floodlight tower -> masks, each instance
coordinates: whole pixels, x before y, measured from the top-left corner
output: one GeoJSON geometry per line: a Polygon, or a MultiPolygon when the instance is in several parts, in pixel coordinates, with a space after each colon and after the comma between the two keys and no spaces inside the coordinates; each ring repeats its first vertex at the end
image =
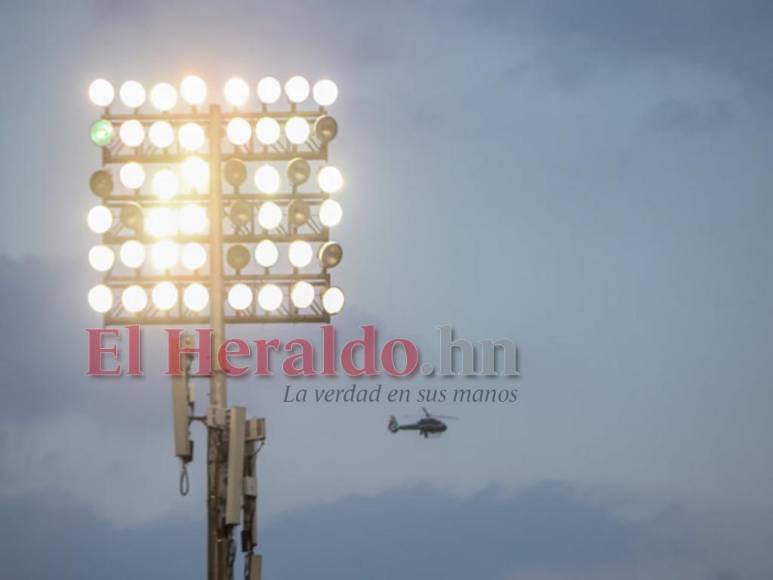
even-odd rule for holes
{"type": "MultiPolygon", "coordinates": [[[[228,80],[223,89],[227,108],[212,103],[205,109],[207,85],[199,76],[187,76],[177,88],[169,83],[155,84],[148,93],[139,81],[125,81],[117,92],[122,106],[114,110],[115,90],[109,80],[97,79],[89,87],[90,100],[104,111],[90,129],[91,140],[102,150],[102,168],[91,175],[90,188],[100,201],[87,214],[88,227],[103,239],[89,251],[90,264],[104,279],[88,292],[88,302],[108,326],[129,324],[210,325],[213,349],[223,343],[227,323],[326,323],[344,307],[344,292],[332,285],[329,271],[342,260],[342,247],[330,238],[330,230],[340,222],[343,210],[334,198],[343,185],[342,173],[328,162],[328,146],[338,133],[337,121],[326,112],[339,96],[335,83],[324,78],[313,85],[298,75],[281,84],[275,77],[264,77],[255,86],[259,107],[250,110],[250,85],[239,77],[228,80]],[[154,112],[142,112],[148,95],[154,112]],[[277,105],[284,93],[290,106],[277,105]],[[303,107],[311,95],[317,106],[303,107]],[[246,183],[250,174],[255,188],[246,183]]],[[[246,417],[244,408],[227,406],[226,377],[214,355],[206,415],[195,416],[191,374],[192,355],[185,354],[181,374],[172,380],[175,450],[183,465],[181,492],[187,485],[186,465],[194,458],[189,428],[192,421],[203,421],[207,430],[208,580],[231,580],[235,553],[234,530],[241,524],[246,578],[259,579],[261,558],[257,553],[255,456],[265,440],[265,419],[246,417]]]]}

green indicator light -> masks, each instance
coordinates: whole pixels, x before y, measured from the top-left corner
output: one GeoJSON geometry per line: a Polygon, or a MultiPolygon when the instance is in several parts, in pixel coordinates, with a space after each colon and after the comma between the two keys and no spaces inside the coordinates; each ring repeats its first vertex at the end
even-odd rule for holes
{"type": "Polygon", "coordinates": [[[93,143],[98,146],[101,147],[107,146],[112,140],[115,134],[113,125],[108,120],[99,120],[92,124],[90,131],[90,136],[93,143]]]}

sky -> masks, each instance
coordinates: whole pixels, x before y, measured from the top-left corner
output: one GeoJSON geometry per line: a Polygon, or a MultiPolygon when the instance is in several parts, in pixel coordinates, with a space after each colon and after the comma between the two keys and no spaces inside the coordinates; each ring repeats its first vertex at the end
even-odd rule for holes
{"type": "MultiPolygon", "coordinates": [[[[450,323],[467,338],[510,337],[519,345],[520,377],[495,383],[520,389],[516,405],[435,404],[432,411],[461,417],[441,439],[387,433],[386,417],[420,412],[416,405],[334,405],[282,403],[283,379],[231,381],[229,399],[268,419],[269,442],[259,455],[261,540],[267,578],[291,579],[313,570],[320,579],[374,579],[433,574],[447,579],[528,580],[659,578],[715,580],[769,578],[773,563],[766,540],[773,534],[771,395],[768,362],[772,358],[771,194],[773,5],[759,1],[610,1],[281,2],[9,1],[0,6],[0,166],[6,210],[0,218],[0,369],[0,522],[0,561],[8,578],[135,578],[204,577],[203,441],[199,432],[189,497],[178,497],[168,381],[161,375],[160,329],[146,329],[146,378],[86,379],[86,328],[100,324],[84,298],[97,279],[85,260],[93,239],[84,218],[94,201],[86,184],[101,160],[86,131],[98,113],[86,97],[92,79],[178,82],[187,73],[201,74],[213,91],[234,74],[255,82],[264,75],[335,79],[341,95],[331,111],[340,124],[330,157],[346,174],[343,221],[336,234],[346,253],[333,278],[347,293],[347,307],[335,322],[342,336],[355,337],[361,324],[375,323],[382,337],[407,336],[433,353],[437,326],[450,323]]],[[[316,327],[229,328],[234,336],[318,336],[316,327]]],[[[484,379],[383,380],[410,388],[488,384],[484,379]]],[[[204,409],[206,384],[199,383],[199,409],[204,409]]]]}

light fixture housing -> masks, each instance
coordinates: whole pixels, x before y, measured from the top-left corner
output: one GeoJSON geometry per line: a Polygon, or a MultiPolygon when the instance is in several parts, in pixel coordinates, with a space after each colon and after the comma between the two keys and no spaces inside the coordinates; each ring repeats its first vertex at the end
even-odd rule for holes
{"type": "Polygon", "coordinates": [[[318,253],[318,259],[321,266],[326,269],[336,267],[341,261],[343,254],[342,246],[338,243],[333,241],[329,241],[320,246],[318,253]]]}

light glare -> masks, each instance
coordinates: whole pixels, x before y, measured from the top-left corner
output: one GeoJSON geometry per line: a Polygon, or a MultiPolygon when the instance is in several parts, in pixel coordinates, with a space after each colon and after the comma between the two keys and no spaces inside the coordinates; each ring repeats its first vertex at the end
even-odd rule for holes
{"type": "Polygon", "coordinates": [[[157,207],[148,209],[145,221],[145,229],[147,233],[154,237],[169,237],[177,234],[178,228],[177,217],[175,213],[171,208],[165,207],[157,207]]]}
{"type": "Polygon", "coordinates": [[[176,195],[179,191],[179,180],[176,174],[167,169],[162,169],[153,176],[152,184],[152,188],[155,195],[164,200],[169,199],[176,195]]]}
{"type": "Polygon", "coordinates": [[[201,234],[206,231],[208,223],[206,210],[203,206],[191,204],[182,207],[179,214],[179,228],[182,233],[190,235],[201,234]]]}
{"type": "Polygon", "coordinates": [[[209,168],[207,163],[199,157],[191,156],[184,161],[181,166],[181,173],[184,180],[190,187],[200,192],[205,191],[209,180],[209,168]]]}
{"type": "Polygon", "coordinates": [[[180,252],[179,245],[170,240],[162,240],[155,243],[151,248],[151,263],[157,270],[162,271],[168,270],[174,267],[179,260],[180,252]]]}

